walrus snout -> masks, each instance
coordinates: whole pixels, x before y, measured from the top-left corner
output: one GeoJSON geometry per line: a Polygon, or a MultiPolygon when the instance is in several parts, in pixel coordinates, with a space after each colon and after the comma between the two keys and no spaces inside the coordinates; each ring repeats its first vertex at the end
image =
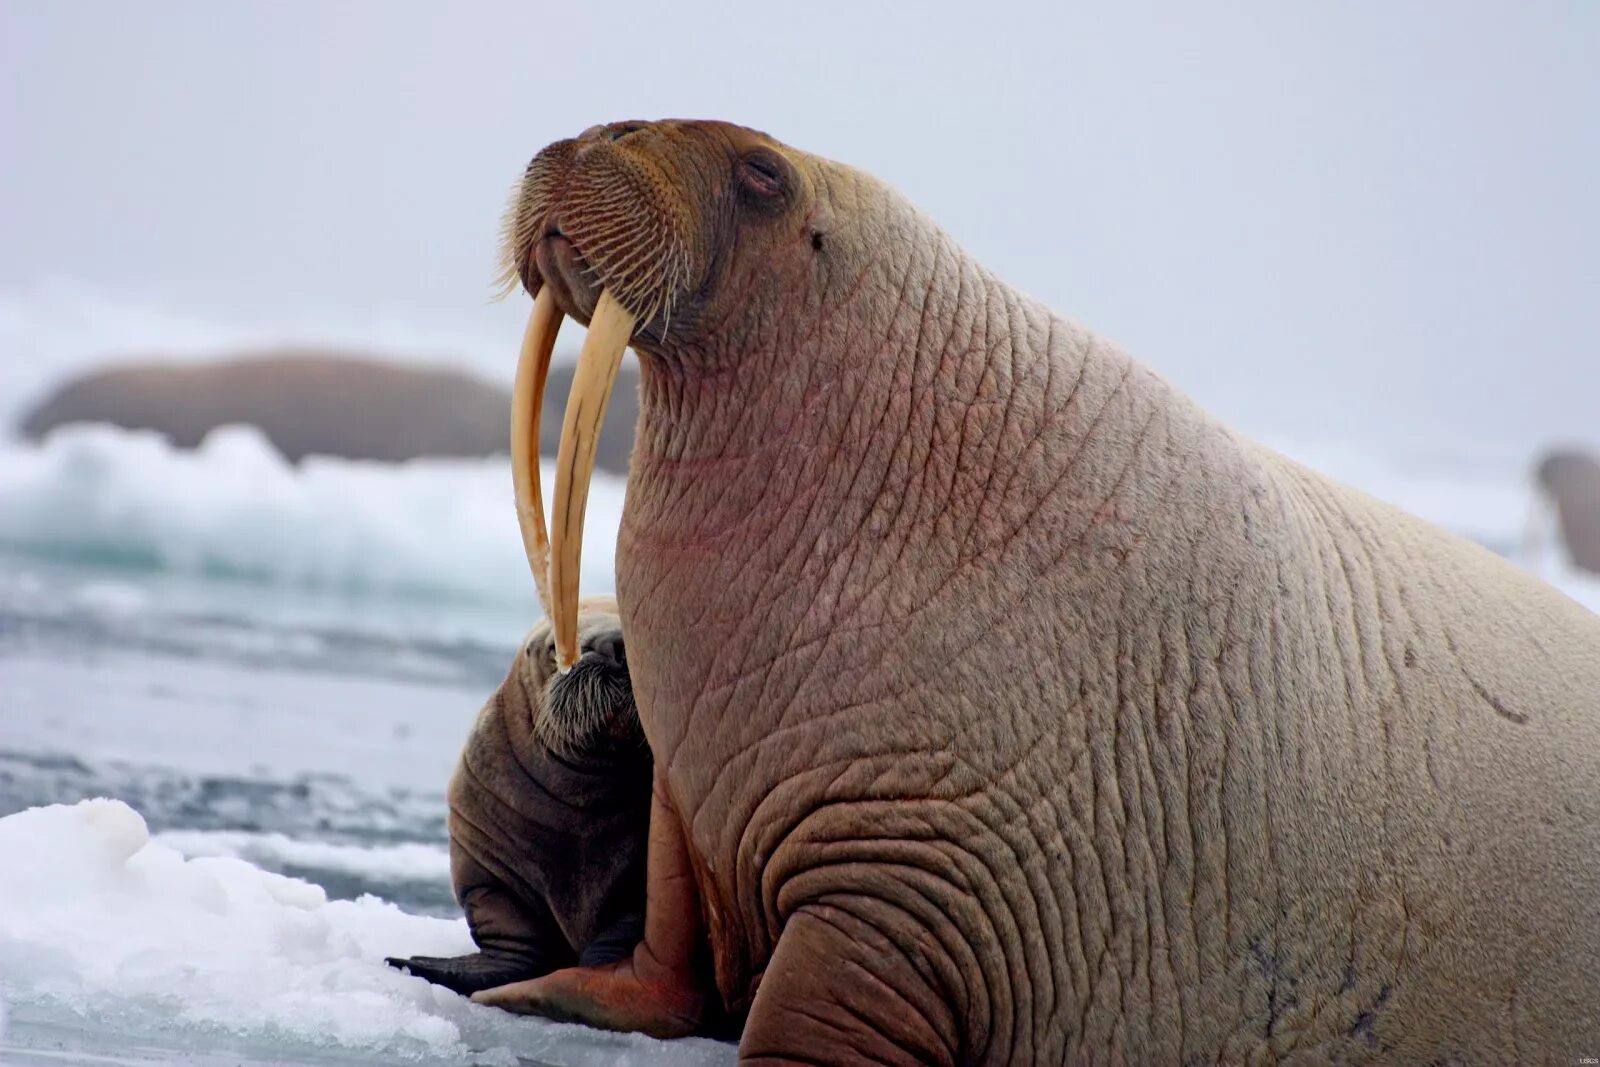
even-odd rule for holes
{"type": "Polygon", "coordinates": [[[786,292],[792,280],[808,277],[825,245],[807,193],[808,180],[784,148],[763,134],[719,122],[671,121],[609,123],[544,148],[531,161],[507,215],[504,240],[505,278],[519,278],[535,300],[519,357],[511,445],[517,511],[531,570],[554,631],[557,671],[566,672],[576,663],[576,603],[584,513],[601,423],[625,348],[639,342],[649,351],[666,351],[673,337],[679,349],[696,350],[695,331],[717,322],[721,310],[705,302],[711,277],[726,276],[730,249],[745,248],[746,273],[726,288],[737,294],[786,292]],[[577,318],[589,327],[569,396],[556,463],[557,481],[550,526],[545,525],[542,487],[538,483],[538,413],[556,332],[564,315],[577,318]]]}
{"type": "Polygon", "coordinates": [[[551,289],[552,296],[563,313],[585,324],[589,322],[598,301],[600,290],[593,280],[590,268],[572,241],[558,230],[538,240],[534,250],[534,261],[537,268],[539,282],[551,289]]]}
{"type": "Polygon", "coordinates": [[[625,644],[621,633],[605,632],[583,642],[584,655],[594,655],[601,663],[626,668],[625,644]]]}
{"type": "Polygon", "coordinates": [[[666,143],[685,136],[680,124],[625,122],[591,128],[575,138],[557,141],[540,151],[530,162],[506,216],[503,243],[506,280],[519,278],[530,295],[559,277],[557,304],[562,313],[587,322],[599,288],[609,291],[641,324],[670,323],[674,305],[687,295],[706,266],[707,255],[696,235],[699,196],[694,195],[695,178],[666,147],[666,143]]]}
{"type": "Polygon", "coordinates": [[[599,141],[614,142],[645,128],[648,124],[641,121],[628,120],[591,126],[580,134],[576,140],[582,150],[584,146],[599,141]]]}
{"type": "Polygon", "coordinates": [[[571,757],[602,756],[615,751],[637,751],[645,745],[619,636],[601,640],[599,648],[587,645],[570,670],[550,676],[543,712],[535,728],[551,749],[571,757]]]}

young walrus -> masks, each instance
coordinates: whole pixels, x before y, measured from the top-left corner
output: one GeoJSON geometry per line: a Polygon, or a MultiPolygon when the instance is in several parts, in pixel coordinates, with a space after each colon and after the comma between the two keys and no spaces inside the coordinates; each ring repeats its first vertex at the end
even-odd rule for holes
{"type": "Polygon", "coordinates": [[[390,958],[389,964],[465,995],[575,965],[598,965],[628,957],[641,937],[645,898],[645,863],[653,764],[635,710],[616,603],[607,596],[582,601],[579,625],[581,655],[568,673],[556,673],[550,627],[544,620],[529,633],[506,678],[479,713],[450,782],[448,792],[451,871],[454,888],[479,951],[465,956],[390,958]]]}

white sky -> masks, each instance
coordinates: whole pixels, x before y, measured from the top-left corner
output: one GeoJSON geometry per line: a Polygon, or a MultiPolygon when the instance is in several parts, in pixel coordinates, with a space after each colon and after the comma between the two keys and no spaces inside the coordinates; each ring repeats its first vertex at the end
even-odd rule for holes
{"type": "Polygon", "coordinates": [[[871,170],[907,192],[1003,277],[1124,344],[1229,419],[1260,435],[1356,440],[1412,453],[1520,461],[1550,438],[1600,439],[1600,3],[920,4],[802,2],[778,4],[596,3],[61,4],[8,0],[0,10],[0,294],[28,294],[62,280],[210,320],[295,323],[400,321],[470,342],[459,355],[508,378],[525,303],[486,304],[501,204],[527,159],[545,143],[601,121],[669,116],[719,117],[759,127],[791,143],[871,170]]]}

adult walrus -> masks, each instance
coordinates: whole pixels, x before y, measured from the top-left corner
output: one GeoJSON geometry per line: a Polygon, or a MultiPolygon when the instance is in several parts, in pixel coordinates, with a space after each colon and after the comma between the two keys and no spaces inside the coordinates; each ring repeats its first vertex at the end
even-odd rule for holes
{"type": "Polygon", "coordinates": [[[1538,486],[1553,502],[1562,539],[1573,565],[1600,576],[1600,460],[1588,453],[1572,449],[1558,449],[1545,454],[1536,467],[1535,478],[1538,486]]]}
{"type": "Polygon", "coordinates": [[[388,963],[463,994],[545,974],[562,967],[608,963],[631,954],[642,933],[645,899],[645,860],[652,773],[631,692],[622,633],[613,598],[597,597],[582,601],[579,631],[584,652],[572,670],[557,674],[549,625],[542,620],[527,636],[504,681],[479,711],[448,788],[451,876],[478,952],[463,956],[390,958],[388,963]]]}
{"type": "Polygon", "coordinates": [[[529,167],[510,224],[512,263],[536,301],[526,349],[541,352],[563,313],[591,323],[567,413],[551,524],[558,657],[568,660],[586,454],[624,343],[642,357],[641,408],[618,551],[618,595],[641,719],[657,765],[646,939],[630,961],[479,993],[488,1002],[600,1020],[651,1014],[702,917],[722,996],[751,1008],[740,1052],[745,1059],[805,1063],[1524,1063],[1600,1055],[1600,618],[1481,549],[1293,463],[1225,428],[1124,352],[1001,283],[900,196],[870,176],[727,124],[670,121],[602,126],[542,150],[529,167]]]}

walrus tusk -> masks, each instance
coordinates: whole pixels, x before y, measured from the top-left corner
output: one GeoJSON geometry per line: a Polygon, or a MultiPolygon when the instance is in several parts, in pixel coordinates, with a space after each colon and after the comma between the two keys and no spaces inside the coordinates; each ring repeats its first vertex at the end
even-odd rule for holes
{"type": "Polygon", "coordinates": [[[550,590],[550,549],[543,504],[539,449],[541,416],[544,391],[555,341],[563,318],[547,285],[538,292],[527,324],[515,376],[510,427],[510,453],[517,515],[527,559],[533,575],[541,607],[548,619],[554,620],[550,590]]]}
{"type": "Polygon", "coordinates": [[[580,356],[566,407],[557,463],[557,478],[552,510],[552,553],[550,575],[557,670],[564,672],[575,663],[579,573],[586,503],[596,457],[600,428],[623,354],[637,321],[608,291],[601,291],[580,356]]]}

